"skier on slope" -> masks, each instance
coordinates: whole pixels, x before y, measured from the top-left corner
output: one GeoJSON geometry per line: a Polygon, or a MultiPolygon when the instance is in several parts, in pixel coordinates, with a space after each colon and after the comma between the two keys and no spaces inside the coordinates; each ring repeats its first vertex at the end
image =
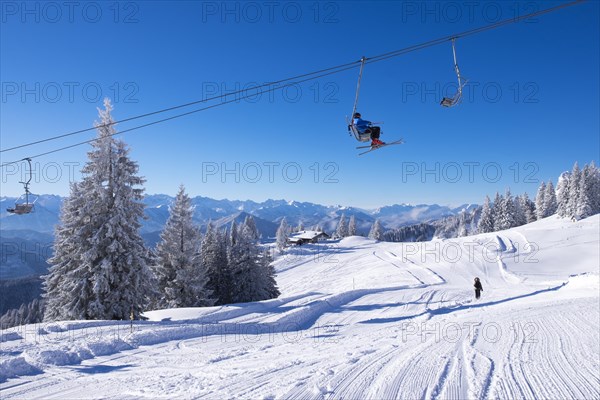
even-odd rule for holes
{"type": "Polygon", "coordinates": [[[483,291],[482,285],[479,278],[477,277],[475,277],[474,281],[475,295],[476,299],[479,299],[480,297],[481,291],[483,291]]]}
{"type": "Polygon", "coordinates": [[[352,121],[357,128],[360,134],[369,133],[372,141],[371,144],[373,146],[386,144],[379,139],[381,131],[379,126],[373,126],[371,121],[363,120],[360,113],[356,112],[353,116],[354,120],[352,121]]]}

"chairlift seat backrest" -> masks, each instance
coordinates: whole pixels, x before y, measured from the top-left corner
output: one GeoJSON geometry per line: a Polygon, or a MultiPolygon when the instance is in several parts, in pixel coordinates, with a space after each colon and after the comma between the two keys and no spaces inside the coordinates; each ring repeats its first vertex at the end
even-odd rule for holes
{"type": "Polygon", "coordinates": [[[348,125],[348,128],[359,142],[366,142],[371,140],[370,137],[370,133],[360,133],[358,130],[357,126],[353,124],[349,124],[351,125],[348,125]]]}

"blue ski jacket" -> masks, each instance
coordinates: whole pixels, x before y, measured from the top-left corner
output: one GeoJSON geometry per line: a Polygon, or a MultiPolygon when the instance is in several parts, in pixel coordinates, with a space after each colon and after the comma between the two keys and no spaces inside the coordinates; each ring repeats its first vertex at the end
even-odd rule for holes
{"type": "Polygon", "coordinates": [[[371,125],[371,121],[364,120],[360,118],[354,118],[354,124],[357,128],[359,132],[360,133],[364,133],[366,129],[370,127],[371,125]]]}

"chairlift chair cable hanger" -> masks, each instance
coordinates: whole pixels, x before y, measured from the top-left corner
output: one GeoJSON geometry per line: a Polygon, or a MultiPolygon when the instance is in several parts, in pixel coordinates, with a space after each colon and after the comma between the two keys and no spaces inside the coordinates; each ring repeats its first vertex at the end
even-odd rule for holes
{"type": "MultiPolygon", "coordinates": [[[[371,142],[371,137],[370,132],[360,133],[357,127],[354,123],[354,116],[356,112],[358,104],[360,88],[364,67],[367,59],[364,55],[360,60],[361,64],[360,68],[352,114],[349,121],[347,121],[349,134],[354,136],[357,141],[362,142],[371,142]]],[[[404,143],[402,138],[395,141],[381,145],[376,145],[358,146],[357,149],[369,148],[370,149],[359,154],[360,156],[374,150],[390,145],[395,145],[404,143]]]]}
{"type": "Polygon", "coordinates": [[[34,211],[34,202],[29,203],[29,198],[31,193],[29,190],[29,185],[32,179],[32,173],[31,158],[24,158],[23,161],[27,161],[29,166],[29,177],[26,182],[20,181],[18,182],[23,184],[25,193],[25,202],[19,203],[18,198],[15,203],[15,207],[6,209],[8,213],[19,215],[28,214],[34,211]]]}
{"type": "Polygon", "coordinates": [[[356,112],[358,103],[360,88],[364,66],[367,58],[363,56],[360,60],[361,62],[355,97],[354,105],[353,106],[353,110],[350,116],[350,120],[348,122],[348,127],[350,134],[354,135],[355,139],[361,142],[366,142],[370,141],[370,134],[366,133],[361,134],[358,129],[354,123],[354,116],[356,112]]]}
{"type": "Polygon", "coordinates": [[[455,73],[456,73],[458,82],[458,86],[456,94],[452,97],[445,97],[441,100],[440,105],[447,107],[452,107],[459,104],[462,100],[462,91],[468,80],[462,77],[461,76],[459,67],[457,61],[455,45],[456,37],[451,38],[452,47],[455,73]]]}

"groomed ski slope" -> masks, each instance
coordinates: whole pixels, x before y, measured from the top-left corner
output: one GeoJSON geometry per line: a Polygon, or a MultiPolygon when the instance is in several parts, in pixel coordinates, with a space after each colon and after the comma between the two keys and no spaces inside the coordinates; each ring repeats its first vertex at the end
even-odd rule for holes
{"type": "Polygon", "coordinates": [[[161,310],[147,313],[149,321],[135,323],[131,333],[128,321],[80,321],[34,325],[2,331],[0,370],[0,398],[76,398],[345,399],[596,399],[600,397],[600,312],[599,308],[600,218],[596,216],[577,222],[551,218],[510,230],[452,240],[439,240],[423,243],[379,243],[360,237],[296,248],[276,261],[281,297],[270,301],[200,309],[161,310]],[[481,300],[475,301],[471,281],[479,275],[484,289],[481,300]]]}

